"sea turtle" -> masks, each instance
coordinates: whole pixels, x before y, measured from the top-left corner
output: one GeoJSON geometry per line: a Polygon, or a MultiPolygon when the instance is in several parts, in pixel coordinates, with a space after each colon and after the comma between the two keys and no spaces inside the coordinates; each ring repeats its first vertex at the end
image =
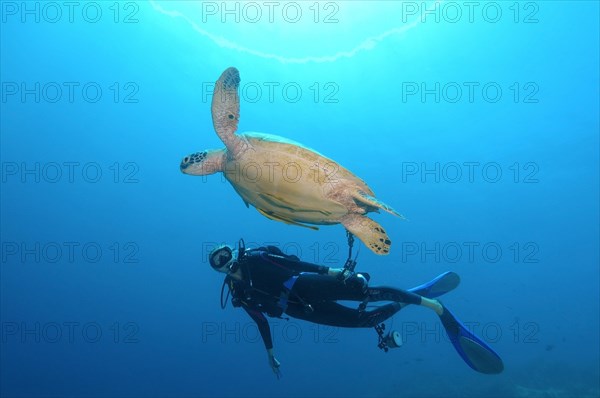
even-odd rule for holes
{"type": "Polygon", "coordinates": [[[215,131],[227,148],[198,152],[185,157],[179,166],[183,173],[197,176],[223,172],[226,178],[242,198],[247,206],[252,205],[263,215],[273,220],[314,229],[319,229],[307,224],[328,225],[340,223],[350,232],[355,235],[376,254],[385,255],[389,253],[391,242],[385,230],[364,214],[381,209],[397,216],[403,217],[390,207],[375,198],[374,194],[365,182],[334,161],[300,144],[278,136],[249,132],[235,135],[238,128],[240,105],[238,90],[240,79],[238,69],[231,67],[224,71],[216,83],[212,100],[212,117],[215,131]]]}

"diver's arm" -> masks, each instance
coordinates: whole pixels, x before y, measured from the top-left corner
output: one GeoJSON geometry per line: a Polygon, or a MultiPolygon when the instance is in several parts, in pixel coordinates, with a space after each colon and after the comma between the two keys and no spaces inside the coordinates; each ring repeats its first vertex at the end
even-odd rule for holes
{"type": "Polygon", "coordinates": [[[268,246],[269,249],[263,248],[262,254],[251,254],[250,257],[256,259],[255,261],[263,266],[281,268],[286,269],[294,273],[302,273],[300,272],[315,273],[324,275],[337,276],[342,272],[342,269],[334,269],[316,264],[301,261],[296,255],[286,256],[281,250],[275,247],[268,246]]]}
{"type": "Polygon", "coordinates": [[[297,273],[313,273],[322,275],[326,275],[337,278],[344,281],[354,274],[353,272],[344,268],[332,268],[324,266],[311,263],[294,260],[286,260],[278,262],[278,266],[283,266],[287,268],[292,272],[297,273]]]}
{"type": "Polygon", "coordinates": [[[300,272],[305,272],[321,274],[336,277],[340,277],[344,271],[344,268],[333,268],[306,262],[298,261],[296,262],[291,262],[291,266],[295,271],[300,272]]]}
{"type": "Polygon", "coordinates": [[[304,272],[335,276],[337,274],[331,273],[337,269],[335,269],[320,265],[301,261],[285,261],[285,265],[295,272],[304,272]]]}
{"type": "Polygon", "coordinates": [[[315,264],[303,262],[298,262],[297,265],[293,266],[294,271],[299,272],[317,273],[318,274],[326,275],[338,278],[342,278],[342,276],[345,270],[344,268],[332,268],[315,264]]]}
{"type": "Polygon", "coordinates": [[[271,333],[268,321],[264,315],[261,312],[246,305],[242,305],[244,309],[248,314],[256,323],[264,343],[265,347],[268,351],[273,349],[273,345],[271,333]]]}
{"type": "Polygon", "coordinates": [[[260,332],[262,338],[268,355],[269,365],[279,380],[281,376],[280,367],[280,362],[274,357],[272,338],[270,330],[268,321],[264,315],[260,311],[251,308],[244,304],[243,308],[256,323],[260,332]]]}

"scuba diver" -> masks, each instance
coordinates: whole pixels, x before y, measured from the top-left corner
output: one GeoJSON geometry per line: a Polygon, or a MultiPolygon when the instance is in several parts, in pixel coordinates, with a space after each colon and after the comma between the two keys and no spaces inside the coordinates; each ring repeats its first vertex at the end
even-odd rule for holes
{"type": "Polygon", "coordinates": [[[389,348],[399,347],[402,343],[400,334],[394,331],[384,336],[384,322],[406,306],[412,304],[432,309],[439,317],[454,347],[465,362],[473,369],[482,373],[495,374],[503,371],[504,365],[497,353],[483,341],[473,334],[439,301],[434,299],[456,288],[460,282],[459,275],[448,271],[425,284],[406,290],[389,287],[369,287],[369,274],[353,272],[356,261],[351,259],[351,252],[344,268],[332,268],[301,261],[297,256],[285,254],[275,246],[246,249],[241,239],[239,246],[236,250],[228,245],[217,246],[209,255],[209,263],[213,269],[226,275],[221,293],[221,304],[224,309],[228,298],[223,299],[224,288],[228,285],[233,307],[242,307],[256,323],[267,351],[269,365],[279,379],[280,375],[280,363],[274,355],[272,337],[268,321],[265,316],[281,318],[283,314],[299,319],[323,325],[352,328],[375,328],[378,335],[378,347],[387,352],[389,348]],[[354,309],[337,303],[338,300],[355,301],[359,303],[358,308],[354,309]],[[373,309],[367,310],[370,302],[390,302],[373,309]]]}

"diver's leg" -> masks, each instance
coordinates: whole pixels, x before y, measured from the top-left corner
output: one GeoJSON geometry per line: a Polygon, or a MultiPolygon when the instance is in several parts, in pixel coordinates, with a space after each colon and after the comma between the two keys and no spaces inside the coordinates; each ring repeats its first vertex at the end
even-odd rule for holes
{"type": "Polygon", "coordinates": [[[291,292],[294,295],[310,303],[321,301],[348,300],[368,302],[387,301],[397,302],[404,306],[411,304],[421,305],[432,309],[439,315],[444,311],[440,303],[436,300],[429,299],[413,292],[389,287],[367,287],[366,279],[355,276],[344,282],[332,276],[312,273],[306,273],[300,275],[296,281],[291,292]]]}
{"type": "Polygon", "coordinates": [[[361,301],[366,298],[366,294],[367,282],[365,278],[353,277],[344,282],[333,276],[313,273],[303,273],[298,278],[294,284],[291,293],[309,302],[323,301],[344,300],[361,301]]]}
{"type": "Polygon", "coordinates": [[[309,311],[306,306],[297,304],[289,304],[286,310],[286,314],[296,318],[318,324],[342,327],[356,327],[359,315],[357,310],[354,310],[332,301],[328,301],[311,304],[311,310],[309,311]]]}
{"type": "Polygon", "coordinates": [[[373,310],[369,311],[360,311],[361,314],[360,319],[360,327],[374,327],[379,324],[391,317],[399,311],[405,306],[398,302],[394,302],[389,304],[381,306],[373,310]]]}
{"type": "Polygon", "coordinates": [[[443,308],[439,301],[433,299],[429,299],[412,292],[400,289],[385,287],[371,287],[367,289],[368,301],[392,301],[400,303],[402,307],[412,304],[424,306],[433,310],[439,315],[443,313],[443,308]]]}
{"type": "Polygon", "coordinates": [[[312,311],[308,312],[304,306],[298,305],[289,305],[286,311],[287,314],[293,317],[315,323],[331,326],[354,328],[361,327],[373,327],[383,322],[399,311],[402,307],[401,303],[396,302],[381,306],[371,311],[360,311],[356,309],[352,309],[332,301],[325,301],[312,305],[312,311]]]}

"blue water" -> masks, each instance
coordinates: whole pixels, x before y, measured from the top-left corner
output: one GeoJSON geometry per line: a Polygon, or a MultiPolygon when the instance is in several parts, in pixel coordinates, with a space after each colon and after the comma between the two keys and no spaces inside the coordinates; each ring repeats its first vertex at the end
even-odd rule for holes
{"type": "Polygon", "coordinates": [[[271,17],[266,3],[123,2],[61,3],[1,1],[1,49],[1,291],[0,394],[4,397],[190,397],[194,396],[411,397],[474,396],[599,397],[599,50],[598,3],[593,1],[507,2],[466,4],[441,2],[435,12],[432,2],[322,2],[278,3],[271,17]],[[385,227],[393,242],[390,254],[381,258],[362,246],[357,267],[372,274],[371,284],[410,288],[450,269],[461,275],[461,287],[444,297],[444,303],[503,357],[506,371],[494,376],[478,374],[465,365],[449,343],[436,316],[429,310],[411,307],[399,312],[387,326],[403,333],[404,347],[385,354],[377,349],[375,331],[325,328],[293,320],[271,319],[276,351],[284,377],[276,380],[252,322],[242,310],[219,306],[222,277],[207,266],[206,253],[218,243],[274,244],[309,261],[340,267],[347,250],[343,227],[330,225],[315,231],[271,221],[246,206],[222,176],[192,177],[178,171],[182,156],[204,149],[223,146],[214,132],[210,112],[210,86],[229,65],[240,69],[242,88],[240,131],[258,131],[285,136],[324,153],[364,179],[380,198],[406,216],[407,222],[386,213],[371,216],[385,227]]]}

